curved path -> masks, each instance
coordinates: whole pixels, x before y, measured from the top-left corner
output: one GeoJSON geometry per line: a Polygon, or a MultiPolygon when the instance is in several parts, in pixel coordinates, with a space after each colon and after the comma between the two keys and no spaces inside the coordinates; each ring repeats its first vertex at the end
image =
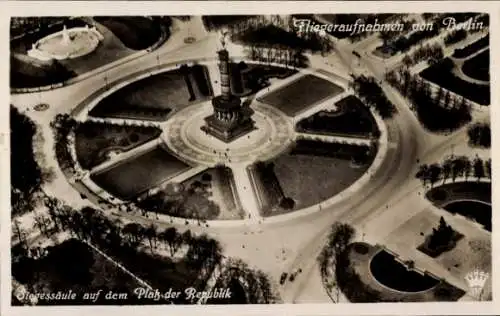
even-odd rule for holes
{"type": "Polygon", "coordinates": [[[489,50],[489,46],[482,49],[480,50],[471,55],[466,58],[452,58],[455,63],[455,66],[452,71],[455,75],[465,81],[473,83],[480,85],[489,85],[491,81],[482,80],[473,78],[469,76],[463,71],[463,67],[465,63],[466,62],[471,59],[487,50],[489,50]]]}

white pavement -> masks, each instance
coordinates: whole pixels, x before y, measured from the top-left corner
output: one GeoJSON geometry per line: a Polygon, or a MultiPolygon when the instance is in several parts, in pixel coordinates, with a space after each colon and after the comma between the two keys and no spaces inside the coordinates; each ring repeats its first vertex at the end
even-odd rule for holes
{"type": "Polygon", "coordinates": [[[244,164],[231,164],[229,165],[233,172],[234,180],[239,197],[243,208],[248,214],[248,219],[254,222],[258,222],[261,218],[259,210],[260,208],[258,203],[254,186],[250,177],[248,169],[247,170],[248,165],[244,164]]]}
{"type": "Polygon", "coordinates": [[[140,155],[160,145],[162,142],[160,138],[155,139],[140,145],[130,150],[123,152],[116,153],[104,162],[92,168],[91,173],[98,173],[107,169],[115,165],[116,164],[140,155]]]}
{"type": "Polygon", "coordinates": [[[337,136],[320,134],[296,132],[295,135],[298,138],[309,139],[320,140],[327,143],[344,143],[362,145],[367,145],[369,146],[372,142],[372,140],[368,139],[344,136],[337,136]]]}

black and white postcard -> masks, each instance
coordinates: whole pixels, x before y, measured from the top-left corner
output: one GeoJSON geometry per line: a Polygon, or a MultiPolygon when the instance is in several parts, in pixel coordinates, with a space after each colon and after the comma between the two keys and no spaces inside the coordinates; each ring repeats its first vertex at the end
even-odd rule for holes
{"type": "Polygon", "coordinates": [[[2,311],[7,315],[60,312],[85,316],[119,306],[153,313],[165,316],[186,308],[185,315],[230,309],[230,316],[265,310],[273,315],[320,312],[338,314],[407,314],[444,307],[445,314],[470,312],[493,313],[495,308],[492,203],[492,147],[490,110],[495,101],[492,66],[498,12],[491,5],[414,3],[406,8],[395,4],[317,3],[309,8],[305,3],[238,3],[178,3],[174,9],[167,3],[130,5],[129,9],[110,3],[94,4],[82,12],[62,7],[38,3],[26,13],[14,5],[9,13],[9,113],[5,122],[5,166],[3,234],[6,248],[2,255],[2,311]]]}

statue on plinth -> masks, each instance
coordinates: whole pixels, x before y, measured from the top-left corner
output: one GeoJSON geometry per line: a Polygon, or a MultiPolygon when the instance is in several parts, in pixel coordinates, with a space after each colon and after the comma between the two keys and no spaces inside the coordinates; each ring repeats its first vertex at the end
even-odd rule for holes
{"type": "Polygon", "coordinates": [[[226,43],[225,39],[228,33],[223,31],[220,41],[222,45],[222,49],[218,51],[221,88],[221,95],[217,96],[212,99],[212,105],[214,110],[213,114],[205,118],[205,125],[200,128],[207,133],[227,143],[228,143],[250,132],[256,128],[255,123],[251,118],[253,111],[248,107],[242,107],[240,98],[232,94],[229,72],[230,67],[229,60],[229,54],[225,47],[226,43]]]}
{"type": "Polygon", "coordinates": [[[62,43],[63,45],[67,45],[71,43],[71,39],[69,33],[68,29],[67,31],[66,25],[63,26],[62,35],[62,43]]]}

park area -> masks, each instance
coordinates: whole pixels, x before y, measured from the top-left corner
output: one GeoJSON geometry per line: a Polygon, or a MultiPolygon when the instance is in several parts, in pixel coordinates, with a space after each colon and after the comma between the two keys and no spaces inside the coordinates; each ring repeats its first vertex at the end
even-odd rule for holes
{"type": "Polygon", "coordinates": [[[490,99],[489,68],[490,67],[489,56],[489,49],[484,50],[489,46],[489,35],[488,35],[460,49],[456,49],[451,57],[446,58],[435,64],[428,67],[421,72],[420,76],[425,79],[481,105],[490,105],[490,99]],[[482,81],[479,83],[474,81],[476,80],[482,81]],[[468,76],[472,80],[467,80],[468,76]],[[463,73],[465,76],[459,76],[463,73]]]}
{"type": "Polygon", "coordinates": [[[259,98],[259,101],[273,106],[284,112],[287,115],[292,117],[309,108],[329,98],[332,98],[344,91],[344,89],[330,81],[321,78],[314,75],[307,74],[259,98]]]}
{"type": "Polygon", "coordinates": [[[95,16],[93,19],[107,28],[128,48],[134,50],[143,50],[155,44],[160,38],[162,34],[161,22],[163,22],[168,26],[170,26],[170,18],[164,19],[161,21],[158,19],[136,16],[95,16]]]}
{"type": "Polygon", "coordinates": [[[490,84],[479,84],[462,79],[453,73],[454,69],[457,67],[454,61],[450,58],[445,58],[445,59],[423,70],[420,74],[421,77],[456,94],[481,105],[490,105],[490,84]]]}
{"type": "MultiPolygon", "coordinates": [[[[198,258],[197,260],[189,259],[187,255],[180,258],[171,258],[161,254],[137,250],[131,247],[123,246],[121,247],[111,247],[105,251],[110,257],[119,262],[131,272],[149,284],[154,289],[158,289],[161,293],[165,293],[169,291],[183,293],[179,297],[173,298],[164,298],[159,301],[155,301],[156,304],[166,304],[170,303],[181,304],[187,304],[191,303],[184,294],[185,289],[192,287],[200,292],[205,286],[207,280],[202,276],[198,261],[203,261],[207,257],[198,258]]],[[[140,302],[143,304],[144,297],[140,302]]],[[[192,244],[196,243],[195,239],[192,244]]]]}
{"type": "Polygon", "coordinates": [[[108,123],[86,122],[78,125],[75,131],[75,148],[78,161],[84,169],[91,169],[96,166],[105,162],[114,154],[123,153],[139,146],[157,137],[161,134],[161,130],[155,127],[113,125],[108,123]]]}
{"type": "Polygon", "coordinates": [[[180,109],[192,104],[204,101],[209,100],[212,94],[208,72],[205,66],[200,65],[196,65],[191,67],[186,66],[171,70],[142,79],[132,83],[117,91],[102,100],[90,111],[90,115],[97,117],[106,117],[140,119],[161,121],[166,120],[170,112],[180,109]]]}
{"type": "Polygon", "coordinates": [[[373,156],[367,157],[365,164],[355,166],[352,162],[352,156],[357,155],[356,150],[363,147],[340,144],[330,144],[317,141],[298,141],[289,151],[280,155],[269,163],[262,163],[254,165],[252,170],[261,202],[263,216],[273,216],[312,206],[328,199],[346,189],[364,174],[373,160],[373,156]]]}
{"type": "Polygon", "coordinates": [[[146,197],[137,203],[140,207],[146,210],[177,217],[189,219],[208,220],[227,220],[242,219],[244,214],[242,209],[239,204],[231,169],[224,167],[217,167],[215,168],[210,168],[180,183],[169,183],[157,193],[146,197]]]}
{"type": "Polygon", "coordinates": [[[161,183],[187,170],[191,167],[175,157],[161,146],[159,146],[138,156],[116,164],[112,166],[108,169],[91,175],[91,179],[97,183],[102,188],[111,194],[121,199],[128,200],[161,183]]]}
{"type": "MultiPolygon", "coordinates": [[[[453,279],[457,281],[461,288],[465,289],[467,285],[464,279],[467,274],[475,269],[479,269],[487,272],[491,272],[491,236],[489,232],[478,227],[465,218],[455,216],[445,213],[438,209],[428,207],[409,219],[389,234],[383,243],[393,251],[405,258],[411,257],[416,262],[427,262],[427,265],[441,277],[447,279],[453,279]],[[428,243],[430,235],[435,234],[434,231],[439,229],[441,218],[443,218],[445,223],[451,227],[456,234],[462,235],[458,240],[452,238],[450,247],[447,247],[434,254],[424,252],[422,246],[428,243]]],[[[487,287],[492,285],[487,283],[487,287]]]]}
{"type": "Polygon", "coordinates": [[[396,254],[380,246],[375,246],[365,243],[356,242],[349,245],[340,256],[337,264],[337,281],[342,291],[351,302],[420,302],[443,301],[456,301],[466,293],[442,279],[418,268],[418,263],[411,260],[400,260],[396,254]],[[338,267],[344,267],[341,271],[338,267]]]}
{"type": "Polygon", "coordinates": [[[298,122],[296,126],[297,131],[302,132],[338,136],[352,136],[368,138],[373,137],[378,137],[380,134],[375,120],[369,109],[357,97],[350,95],[335,103],[336,110],[326,110],[318,112],[298,122]]]}
{"type": "MultiPolygon", "coordinates": [[[[119,304],[134,304],[145,303],[143,299],[140,303],[133,294],[133,290],[141,285],[134,279],[87,245],[76,239],[69,239],[58,245],[46,248],[49,254],[39,259],[35,259],[23,256],[18,260],[13,259],[12,270],[13,279],[29,288],[32,293],[55,293],[59,291],[66,292],[70,290],[76,293],[76,298],[72,300],[39,300],[37,305],[83,305],[94,304],[98,305],[119,304]],[[111,299],[105,300],[105,294],[109,291],[128,294],[126,300],[111,299]],[[104,291],[96,302],[83,299],[83,293],[96,293],[99,289],[104,291]]],[[[13,250],[13,258],[17,257],[13,250]]]]}
{"type": "MultiPolygon", "coordinates": [[[[133,49],[127,48],[117,36],[105,26],[88,17],[76,19],[66,19],[43,28],[38,31],[12,40],[10,44],[12,57],[11,58],[11,87],[19,88],[44,86],[63,82],[71,78],[79,75],[125,57],[134,53],[133,49]],[[43,62],[28,56],[27,53],[36,41],[48,35],[61,31],[64,25],[69,29],[73,27],[82,27],[86,25],[95,26],[98,32],[103,35],[103,39],[92,53],[78,58],[43,62]]],[[[128,36],[141,36],[130,32],[128,36]]]]}

